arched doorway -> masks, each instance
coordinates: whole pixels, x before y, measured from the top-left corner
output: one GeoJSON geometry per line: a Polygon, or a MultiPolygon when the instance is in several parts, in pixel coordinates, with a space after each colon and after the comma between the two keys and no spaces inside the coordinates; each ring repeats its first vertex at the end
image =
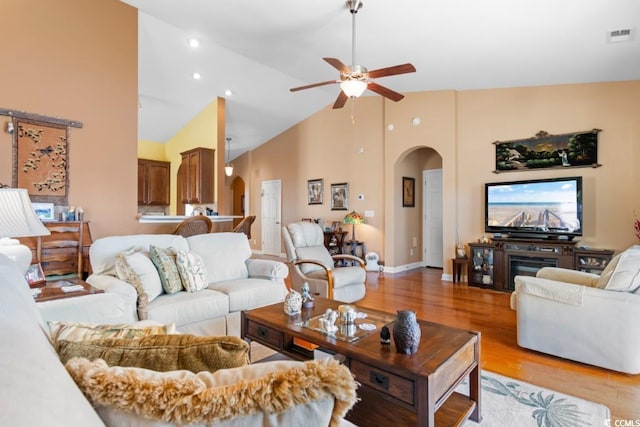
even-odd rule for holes
{"type": "Polygon", "coordinates": [[[395,165],[394,179],[397,195],[394,199],[395,234],[394,255],[396,267],[405,268],[413,268],[421,266],[443,267],[442,262],[443,243],[442,232],[442,203],[437,202],[437,197],[442,197],[442,157],[438,152],[429,147],[422,146],[409,149],[399,158],[395,165]],[[409,205],[403,201],[406,178],[415,182],[413,192],[415,199],[413,205],[409,205]],[[433,254],[440,258],[439,262],[433,262],[433,254]],[[440,172],[440,180],[434,180],[434,178],[440,172]]]}
{"type": "MultiPolygon", "coordinates": [[[[232,210],[232,215],[236,216],[240,216],[244,217],[246,215],[246,211],[245,182],[240,176],[236,176],[233,180],[231,184],[232,210]]],[[[234,229],[243,218],[235,218],[233,222],[234,229]]]]}

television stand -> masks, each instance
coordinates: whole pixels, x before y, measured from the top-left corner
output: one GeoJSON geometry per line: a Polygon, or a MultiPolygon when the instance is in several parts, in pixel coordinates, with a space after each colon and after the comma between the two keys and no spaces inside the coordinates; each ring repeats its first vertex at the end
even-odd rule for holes
{"type": "Polygon", "coordinates": [[[489,243],[470,243],[471,253],[468,275],[468,281],[469,285],[491,288],[497,290],[510,292],[514,290],[514,276],[519,275],[535,275],[539,269],[548,266],[575,269],[575,259],[574,248],[577,242],[567,240],[549,239],[541,239],[539,235],[535,238],[510,237],[506,238],[495,238],[489,243]]]}

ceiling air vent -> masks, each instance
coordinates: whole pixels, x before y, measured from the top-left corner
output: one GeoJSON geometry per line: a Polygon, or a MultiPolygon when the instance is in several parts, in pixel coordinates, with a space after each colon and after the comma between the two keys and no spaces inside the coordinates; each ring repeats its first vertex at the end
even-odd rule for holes
{"type": "Polygon", "coordinates": [[[630,29],[620,29],[607,31],[607,42],[610,43],[625,42],[633,40],[635,35],[635,28],[630,29]]]}

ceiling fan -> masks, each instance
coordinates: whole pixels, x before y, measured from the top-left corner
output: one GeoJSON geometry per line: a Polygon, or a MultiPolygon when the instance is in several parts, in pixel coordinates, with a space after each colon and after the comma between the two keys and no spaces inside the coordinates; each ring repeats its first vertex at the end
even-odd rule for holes
{"type": "Polygon", "coordinates": [[[340,76],[338,80],[330,80],[293,88],[289,90],[293,92],[336,83],[340,84],[341,90],[332,108],[337,109],[342,108],[345,104],[348,98],[354,99],[363,94],[366,88],[393,101],[397,102],[404,98],[404,95],[387,88],[374,82],[373,79],[389,76],[414,72],[416,71],[415,67],[409,63],[368,71],[366,67],[360,65],[356,65],[356,49],[355,45],[356,25],[355,27],[357,11],[363,6],[362,0],[347,0],[346,5],[352,16],[352,65],[348,66],[344,64],[339,60],[335,58],[322,58],[340,72],[340,76]]]}

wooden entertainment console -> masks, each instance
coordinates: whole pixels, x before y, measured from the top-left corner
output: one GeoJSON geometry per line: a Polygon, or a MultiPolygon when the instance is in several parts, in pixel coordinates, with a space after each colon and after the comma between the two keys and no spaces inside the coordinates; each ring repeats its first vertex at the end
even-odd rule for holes
{"type": "Polygon", "coordinates": [[[470,261],[468,265],[468,281],[469,285],[491,288],[497,290],[510,292],[514,290],[514,277],[518,275],[527,275],[534,276],[539,269],[546,266],[574,269],[598,273],[605,267],[613,255],[613,251],[605,249],[591,249],[576,247],[577,242],[566,240],[528,239],[511,238],[495,238],[489,243],[470,243],[470,261]]]}

